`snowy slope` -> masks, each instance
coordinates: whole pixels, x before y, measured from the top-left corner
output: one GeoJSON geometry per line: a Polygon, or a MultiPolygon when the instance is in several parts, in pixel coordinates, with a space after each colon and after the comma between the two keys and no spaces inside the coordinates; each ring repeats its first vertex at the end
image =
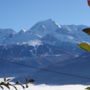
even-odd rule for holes
{"type": "MultiPolygon", "coordinates": [[[[54,86],[42,85],[34,86],[36,85],[29,84],[29,88],[25,89],[24,90],[38,90],[36,89],[41,90],[73,90],[71,89],[76,90],[85,90],[86,86],[87,87],[89,86],[77,85],[70,85],[58,86],[54,86]]],[[[16,86],[18,90],[23,90],[22,88],[21,86],[16,86]]],[[[14,88],[12,87],[10,87],[10,90],[14,90],[14,88]]],[[[8,90],[5,86],[4,89],[4,90],[8,90]]],[[[0,90],[2,90],[1,88],[0,90]]]]}
{"type": "Polygon", "coordinates": [[[33,84],[39,84],[56,85],[62,85],[79,84],[83,84],[85,85],[90,84],[90,75],[89,71],[90,65],[89,57],[90,59],[89,53],[84,53],[86,54],[83,54],[79,56],[70,56],[67,54],[68,55],[62,54],[60,55],[62,56],[36,56],[28,58],[24,58],[24,57],[20,59],[21,58],[16,58],[16,60],[14,59],[2,60],[1,58],[0,63],[0,77],[15,77],[14,80],[15,81],[20,81],[24,83],[23,80],[26,78],[31,78],[35,79],[35,83],[33,84]]]}
{"type": "Polygon", "coordinates": [[[25,78],[32,78],[36,80],[34,84],[40,84],[55,85],[59,85],[76,84],[89,84],[90,80],[88,79],[90,75],[89,70],[89,57],[90,59],[89,53],[86,53],[78,56],[77,54],[73,54],[75,55],[74,57],[71,51],[71,54],[67,52],[63,52],[61,53],[60,51],[60,55],[54,56],[34,56],[29,58],[27,57],[28,58],[23,57],[19,58],[20,57],[14,58],[12,56],[12,59],[6,57],[6,59],[0,59],[0,77],[15,77],[14,81],[22,81],[22,83],[25,78]],[[87,76],[88,78],[84,78],[82,78],[87,76]],[[58,72],[63,72],[61,73],[56,73],[58,72]],[[68,73],[66,74],[61,74],[63,73],[68,73]],[[83,67],[85,64],[85,68],[83,67]],[[69,74],[71,75],[66,75],[69,74]],[[75,75],[77,76],[72,76],[75,75]],[[79,77],[80,76],[82,77],[79,77]]]}

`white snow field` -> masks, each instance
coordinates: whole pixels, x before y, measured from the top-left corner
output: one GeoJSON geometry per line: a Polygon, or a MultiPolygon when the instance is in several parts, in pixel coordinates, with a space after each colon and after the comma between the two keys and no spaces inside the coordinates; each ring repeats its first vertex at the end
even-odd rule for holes
{"type": "MultiPolygon", "coordinates": [[[[26,90],[86,90],[86,87],[88,86],[80,85],[70,85],[56,86],[52,86],[41,84],[43,85],[37,85],[29,84],[29,88],[23,89],[26,90]]],[[[21,86],[16,86],[18,90],[23,90],[21,86]]],[[[11,90],[16,90],[12,87],[10,87],[10,89],[11,90]]],[[[4,86],[4,90],[9,90],[9,89],[8,89],[5,87],[4,86]]],[[[0,90],[2,90],[1,88],[0,90]]]]}

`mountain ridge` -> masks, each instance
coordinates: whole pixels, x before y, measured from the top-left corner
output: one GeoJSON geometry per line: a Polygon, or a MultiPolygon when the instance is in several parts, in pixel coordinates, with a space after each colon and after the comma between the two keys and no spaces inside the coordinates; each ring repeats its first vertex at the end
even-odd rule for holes
{"type": "MultiPolygon", "coordinates": [[[[48,36],[54,38],[56,41],[55,45],[58,41],[60,42],[62,41],[67,42],[76,43],[84,41],[90,42],[89,38],[86,34],[82,32],[82,29],[86,28],[88,26],[82,25],[63,25],[57,24],[54,20],[50,19],[47,20],[38,22],[33,26],[29,29],[27,30],[22,30],[18,32],[11,32],[10,33],[11,29],[9,30],[8,28],[8,32],[10,32],[8,36],[6,39],[5,37],[8,35],[6,35],[2,38],[0,38],[0,45],[14,44],[27,42],[36,41],[38,40],[42,42],[48,43],[47,39],[46,41],[45,38],[48,38],[48,36]],[[5,39],[3,41],[3,38],[5,38],[5,39]],[[44,38],[44,41],[43,40],[44,38]]],[[[7,29],[4,31],[4,34],[7,30],[7,29]]],[[[51,42],[53,41],[48,41],[50,42],[51,42]]],[[[52,42],[51,44],[53,44],[52,42]]]]}

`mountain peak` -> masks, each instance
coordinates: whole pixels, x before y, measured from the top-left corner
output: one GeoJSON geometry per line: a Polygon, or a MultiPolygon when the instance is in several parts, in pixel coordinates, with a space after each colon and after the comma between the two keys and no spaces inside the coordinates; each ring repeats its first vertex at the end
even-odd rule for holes
{"type": "Polygon", "coordinates": [[[61,28],[61,26],[60,25],[55,22],[55,21],[51,19],[46,19],[48,20],[41,21],[35,24],[29,31],[36,33],[34,32],[41,32],[39,33],[43,32],[47,33],[45,32],[52,32],[50,33],[55,32],[57,32],[55,31],[61,28]]]}
{"type": "Polygon", "coordinates": [[[55,23],[55,21],[51,19],[47,19],[47,20],[41,22],[44,22],[55,23]]]}
{"type": "Polygon", "coordinates": [[[22,29],[18,32],[21,33],[25,33],[27,31],[24,29],[22,29]]]}
{"type": "Polygon", "coordinates": [[[40,21],[39,24],[50,25],[54,25],[56,28],[56,26],[59,27],[57,26],[62,27],[52,19],[46,19],[48,20],[40,21]]]}

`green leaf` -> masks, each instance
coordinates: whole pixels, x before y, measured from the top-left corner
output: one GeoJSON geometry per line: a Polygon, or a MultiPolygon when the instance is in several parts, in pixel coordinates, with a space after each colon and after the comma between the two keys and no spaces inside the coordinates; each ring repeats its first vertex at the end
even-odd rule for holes
{"type": "Polygon", "coordinates": [[[90,87],[87,87],[86,90],[90,90],[90,87]]]}
{"type": "Polygon", "coordinates": [[[79,47],[89,52],[90,52],[90,44],[86,43],[81,43],[77,45],[79,46],[79,47]]]}

